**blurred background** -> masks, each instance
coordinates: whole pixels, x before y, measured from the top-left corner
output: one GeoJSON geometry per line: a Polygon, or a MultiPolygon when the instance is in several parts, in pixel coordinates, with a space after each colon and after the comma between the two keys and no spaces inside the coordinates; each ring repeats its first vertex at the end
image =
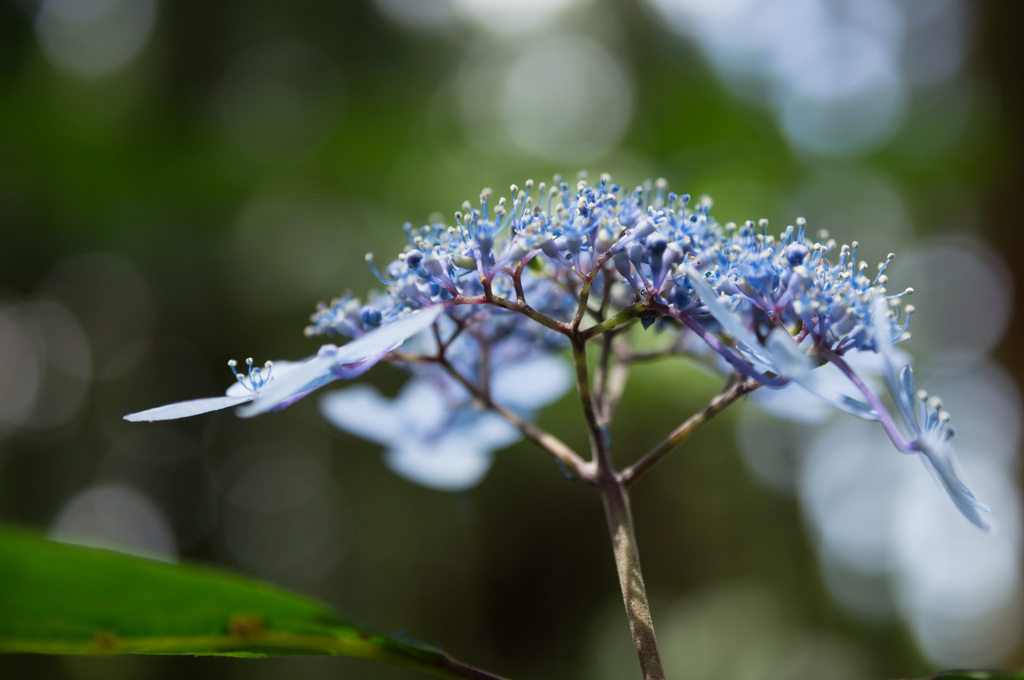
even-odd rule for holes
{"type": "MultiPolygon", "coordinates": [[[[340,3],[124,0],[0,0],[0,519],[80,542],[115,543],[166,556],[216,564],[305,592],[380,630],[438,643],[461,659],[514,678],[618,679],[638,676],[598,498],[524,443],[505,450],[480,488],[452,496],[415,487],[385,470],[377,448],[329,428],[310,399],[277,414],[240,422],[229,411],[167,424],[126,424],[121,415],[176,400],[220,394],[231,382],[226,359],[297,359],[316,351],[302,330],[317,301],[375,286],[363,254],[389,256],[403,247],[402,223],[450,213],[485,187],[606,171],[626,187],[663,175],[674,191],[712,195],[720,222],[767,217],[779,231],[802,215],[874,264],[894,250],[890,288],[915,287],[914,354],[921,384],[945,398],[966,476],[1000,525],[993,537],[972,530],[916,460],[898,455],[874,428],[808,406],[797,423],[771,417],[776,405],[763,396],[730,410],[633,488],[637,532],[661,646],[671,678],[836,679],[916,677],[945,666],[1024,667],[1019,470],[1022,359],[1013,340],[1024,330],[1014,302],[1022,279],[1018,197],[1022,190],[1020,4],[990,0],[357,0],[340,3]]],[[[349,659],[0,658],[0,676],[62,678],[414,678],[414,673],[349,659]]],[[[637,369],[613,435],[621,463],[645,450],[718,390],[720,381],[682,364],[637,369]]],[[[541,423],[581,450],[587,445],[578,406],[569,396],[544,412],[541,423]]],[[[381,366],[366,379],[393,394],[404,376],[381,366]]]]}

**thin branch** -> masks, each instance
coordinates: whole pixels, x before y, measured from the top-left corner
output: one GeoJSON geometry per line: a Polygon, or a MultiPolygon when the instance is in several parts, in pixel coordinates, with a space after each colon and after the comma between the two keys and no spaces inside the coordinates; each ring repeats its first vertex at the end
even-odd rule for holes
{"type": "Polygon", "coordinates": [[[595,336],[623,325],[637,318],[641,313],[647,309],[643,303],[636,303],[623,309],[615,315],[591,326],[579,333],[581,340],[585,341],[595,336]]]}
{"type": "Polygon", "coordinates": [[[603,276],[602,285],[603,285],[602,298],[600,310],[600,315],[596,316],[599,321],[603,321],[608,308],[611,302],[611,291],[613,281],[609,275],[608,269],[603,266],[601,271],[603,276]]]}
{"type": "Polygon", "coordinates": [[[905,452],[915,451],[914,442],[908,440],[899,429],[888,410],[878,397],[851,368],[842,357],[830,349],[819,346],[818,350],[821,357],[836,366],[855,386],[862,394],[867,402],[876,413],[880,424],[898,449],[905,452]]]}
{"type": "Polygon", "coordinates": [[[599,421],[591,387],[584,341],[578,339],[578,334],[571,338],[577,389],[588,430],[594,461],[599,469],[612,469],[607,443],[606,434],[599,421]]]}
{"type": "Polygon", "coordinates": [[[550,454],[574,476],[589,483],[594,483],[593,467],[587,463],[570,447],[552,434],[524,420],[512,411],[497,403],[454,368],[445,357],[440,356],[435,360],[448,371],[450,375],[466,388],[469,392],[486,406],[500,415],[518,429],[525,437],[550,454]]]}
{"type": "Polygon", "coordinates": [[[595,271],[599,271],[610,254],[606,252],[591,270],[581,289],[579,307],[567,333],[571,343],[578,392],[589,435],[595,474],[593,478],[602,497],[625,609],[644,680],[664,680],[665,676],[658,648],[640,564],[628,494],[614,468],[610,453],[604,418],[608,369],[612,353],[612,337],[606,337],[602,352],[601,363],[595,371],[594,386],[592,390],[587,360],[586,341],[599,333],[612,330],[632,320],[642,305],[636,305],[610,319],[602,321],[583,332],[578,329],[584,315],[595,271]]]}
{"type": "Polygon", "coordinates": [[[701,426],[733,402],[761,386],[758,381],[751,379],[740,379],[729,384],[703,409],[689,418],[669,434],[668,437],[623,471],[619,477],[623,485],[627,486],[684,441],[701,426]]]}
{"type": "Polygon", "coordinates": [[[605,401],[608,377],[611,359],[613,354],[612,345],[615,333],[611,332],[602,336],[601,355],[595,368],[593,381],[595,397],[595,406],[602,426],[607,427],[610,419],[605,418],[605,401]]]}
{"type": "Polygon", "coordinates": [[[490,387],[491,368],[490,363],[490,347],[489,343],[479,341],[480,351],[480,365],[479,390],[489,401],[491,392],[490,387]]]}
{"type": "Polygon", "coordinates": [[[593,282],[593,277],[587,277],[584,281],[579,293],[579,302],[576,313],[571,323],[571,330],[575,333],[578,329],[586,312],[589,311],[588,306],[590,292],[593,282]]]}
{"type": "Polygon", "coordinates": [[[567,335],[570,331],[569,324],[558,321],[542,313],[523,301],[513,301],[500,297],[495,296],[487,297],[486,295],[472,296],[457,295],[445,303],[448,307],[463,305],[481,305],[492,304],[522,314],[548,328],[567,335]]]}
{"type": "Polygon", "coordinates": [[[601,425],[590,388],[585,345],[577,333],[571,336],[579,395],[590,437],[593,461],[596,465],[596,482],[602,498],[625,609],[644,680],[664,680],[665,676],[657,643],[640,564],[628,494],[625,486],[616,474],[612,462],[605,431],[601,425]]]}
{"type": "MultiPolygon", "coordinates": [[[[443,354],[447,348],[447,344],[443,340],[440,333],[439,324],[435,323],[431,325],[431,330],[438,347],[438,353],[443,354]]],[[[461,325],[458,329],[461,330],[461,325]]]]}
{"type": "Polygon", "coordinates": [[[605,423],[611,423],[625,389],[631,363],[620,360],[613,364],[608,380],[602,406],[603,406],[602,418],[605,423]]]}
{"type": "Polygon", "coordinates": [[[523,261],[518,264],[515,269],[512,278],[518,304],[526,305],[525,294],[522,282],[522,274],[528,261],[523,261]]]}
{"type": "Polygon", "coordinates": [[[644,680],[665,680],[665,675],[658,648],[645,586],[641,570],[629,499],[626,487],[613,476],[599,475],[599,488],[601,492],[623,599],[637,655],[644,680]]]}

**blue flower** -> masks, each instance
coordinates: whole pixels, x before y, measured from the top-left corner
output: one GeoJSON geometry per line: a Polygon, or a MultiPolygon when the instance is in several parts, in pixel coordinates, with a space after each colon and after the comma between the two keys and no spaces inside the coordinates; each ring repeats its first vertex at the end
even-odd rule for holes
{"type": "Polygon", "coordinates": [[[337,427],[387,448],[384,459],[388,467],[407,480],[432,489],[447,491],[461,491],[477,485],[490,468],[495,450],[519,441],[519,431],[496,414],[473,410],[469,407],[450,410],[443,394],[429,381],[414,379],[409,381],[394,401],[383,397],[370,385],[358,385],[325,395],[320,400],[320,410],[327,421],[337,427]]]}
{"type": "Polygon", "coordinates": [[[407,339],[432,325],[444,309],[438,306],[405,317],[364,335],[339,349],[333,345],[323,345],[316,356],[301,362],[268,362],[263,369],[253,366],[251,359],[247,360],[249,371],[247,376],[238,374],[233,361],[228,363],[238,381],[228,389],[225,396],[179,402],[127,415],[123,418],[130,421],[150,421],[178,419],[252,402],[239,413],[244,416],[283,408],[323,385],[337,379],[354,377],[368,370],[390,351],[398,347],[407,339]]]}
{"type": "Polygon", "coordinates": [[[877,301],[875,313],[875,343],[877,351],[884,358],[886,383],[898,407],[899,416],[910,437],[906,438],[897,431],[887,431],[897,448],[908,453],[918,453],[933,472],[956,506],[967,519],[981,528],[988,529],[989,525],[981,513],[989,513],[989,508],[978,501],[962,480],[949,442],[955,434],[950,426],[950,415],[942,409],[941,400],[922,391],[915,391],[913,370],[893,351],[890,328],[882,319],[889,313],[885,301],[877,301]]]}
{"type": "Polygon", "coordinates": [[[236,368],[237,364],[233,359],[227,363],[236,378],[236,383],[230,386],[223,397],[204,398],[174,403],[124,416],[125,420],[136,422],[141,421],[150,422],[183,418],[219,410],[251,401],[274,380],[294,369],[298,364],[284,361],[272,362],[268,360],[262,368],[255,366],[251,357],[246,360],[248,368],[247,374],[239,374],[236,368]]]}
{"type": "MultiPolygon", "coordinates": [[[[451,227],[439,219],[421,227],[405,226],[407,246],[380,271],[366,256],[383,289],[363,303],[348,294],[316,309],[306,333],[310,335],[340,335],[351,339],[345,346],[323,345],[316,356],[267,376],[257,370],[245,378],[248,389],[218,398],[179,403],[128,416],[132,420],[175,418],[238,405],[242,417],[277,410],[332,381],[361,374],[421,331],[434,327],[434,334],[390,357],[416,375],[405,392],[393,403],[364,389],[331,398],[328,417],[347,430],[370,429],[366,436],[388,447],[387,461],[395,470],[436,487],[463,488],[486,472],[492,451],[512,438],[507,426],[480,412],[466,391],[452,390],[453,379],[440,377],[440,363],[470,384],[492,389],[502,369],[565,345],[568,335],[587,332],[580,324],[629,321],[699,339],[739,374],[772,388],[801,388],[835,408],[880,423],[900,450],[922,454],[964,515],[981,527],[983,510],[959,478],[949,445],[948,416],[933,398],[913,394],[913,375],[891,347],[907,339],[912,306],[902,304],[909,288],[894,294],[887,291],[890,256],[872,273],[856,257],[858,244],[839,245],[824,233],[810,240],[803,219],[773,235],[767,221],[719,224],[711,215],[711,199],[674,194],[663,179],[625,191],[605,174],[592,186],[583,175],[574,187],[557,176],[552,186],[530,182],[495,201],[492,190],[481,191],[479,208],[465,202],[451,227]],[[899,416],[894,417],[844,357],[878,353],[899,416]],[[360,409],[390,416],[378,419],[352,418],[360,409]],[[575,314],[585,290],[590,314],[575,314]],[[399,421],[402,436],[379,429],[399,421]],[[442,410],[425,406],[431,389],[442,410]],[[835,370],[820,370],[829,363],[848,381],[837,385],[835,370]],[[427,425],[415,418],[426,412],[435,414],[427,425]]],[[[674,346],[694,355],[692,342],[679,341],[674,346]]]]}
{"type": "Polygon", "coordinates": [[[706,310],[736,341],[735,352],[749,362],[755,371],[774,373],[778,377],[795,383],[834,407],[869,420],[876,420],[877,416],[869,405],[837,390],[827,381],[821,380],[819,373],[809,359],[810,341],[803,342],[804,349],[784,330],[777,328],[771,330],[766,341],[762,343],[750,328],[745,325],[743,318],[730,311],[720,300],[719,296],[703,276],[691,267],[687,266],[682,268],[691,286],[704,304],[706,310]]]}
{"type": "Polygon", "coordinates": [[[316,356],[309,359],[259,393],[249,406],[241,408],[238,415],[248,417],[280,408],[337,379],[348,379],[360,375],[377,363],[387,354],[402,345],[406,340],[431,327],[444,311],[442,305],[434,305],[425,309],[413,312],[379,327],[340,347],[325,345],[320,348],[316,356]]]}

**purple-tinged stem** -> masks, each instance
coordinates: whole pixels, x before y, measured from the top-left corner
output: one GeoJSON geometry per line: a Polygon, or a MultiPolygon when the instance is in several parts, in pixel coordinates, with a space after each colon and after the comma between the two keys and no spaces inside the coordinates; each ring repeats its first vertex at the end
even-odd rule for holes
{"type": "Polygon", "coordinates": [[[818,347],[819,355],[837,367],[857,388],[862,394],[867,402],[877,414],[880,423],[898,450],[909,453],[916,451],[911,442],[907,440],[899,429],[888,410],[874,392],[867,386],[842,357],[827,347],[818,347]]]}

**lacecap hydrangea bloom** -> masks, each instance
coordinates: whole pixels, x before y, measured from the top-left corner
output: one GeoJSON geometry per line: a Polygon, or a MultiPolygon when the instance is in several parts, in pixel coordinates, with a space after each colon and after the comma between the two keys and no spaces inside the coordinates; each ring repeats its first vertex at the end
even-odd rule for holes
{"type": "MultiPolygon", "coordinates": [[[[575,186],[557,176],[551,186],[528,181],[497,200],[485,189],[477,205],[465,202],[452,221],[405,227],[406,244],[398,256],[380,269],[367,257],[384,288],[362,302],[348,295],[317,307],[306,335],[349,339],[346,344],[323,344],[313,358],[241,373],[225,397],[177,403],[126,416],[127,420],[158,420],[183,417],[236,405],[242,417],[279,409],[335,380],[353,378],[384,360],[412,373],[408,387],[392,401],[363,386],[324,397],[320,408],[332,424],[388,447],[388,465],[409,479],[439,489],[463,489],[482,479],[493,452],[523,437],[557,451],[560,444],[531,425],[538,409],[569,388],[571,369],[564,348],[620,333],[634,323],[669,337],[664,355],[706,355],[709,348],[734,381],[775,389],[794,385],[839,410],[879,423],[899,451],[921,456],[966,518],[983,528],[987,511],[962,481],[950,445],[949,417],[937,398],[915,390],[913,371],[895,345],[908,339],[912,306],[903,302],[912,289],[890,292],[887,271],[892,255],[876,268],[857,260],[857,243],[839,246],[824,233],[811,237],[802,218],[780,232],[771,232],[767,221],[719,224],[710,216],[711,200],[670,192],[663,179],[626,191],[605,175],[591,185],[583,175],[575,186]],[[883,399],[847,358],[866,352],[879,355],[887,398],[883,399]],[[824,376],[826,363],[837,369],[843,381],[824,376]],[[541,378],[515,381],[530,370],[541,378]]],[[[616,399],[602,399],[601,384],[592,426],[606,437],[616,399]]],[[[566,473],[586,476],[587,468],[577,465],[566,473]]],[[[573,457],[555,455],[563,467],[573,457]]]]}

